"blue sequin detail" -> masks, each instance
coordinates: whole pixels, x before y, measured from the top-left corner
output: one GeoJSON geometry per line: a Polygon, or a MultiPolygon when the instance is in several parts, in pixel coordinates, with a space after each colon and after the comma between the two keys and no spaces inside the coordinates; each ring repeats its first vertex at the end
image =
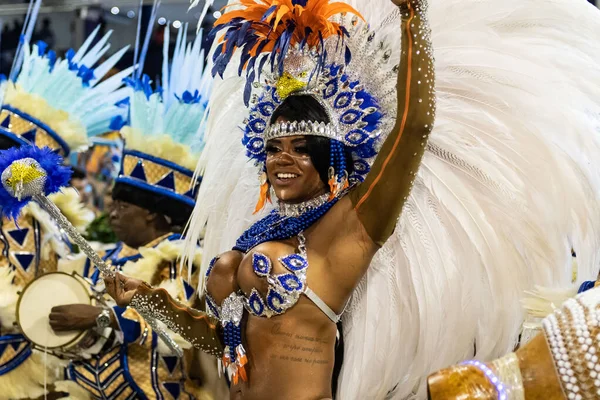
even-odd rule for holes
{"type": "Polygon", "coordinates": [[[254,119],[256,120],[252,120],[249,124],[249,126],[253,132],[257,133],[261,133],[265,131],[266,127],[264,120],[260,119],[254,119]]]}
{"type": "Polygon", "coordinates": [[[253,154],[258,154],[263,153],[264,142],[263,139],[258,138],[254,137],[256,138],[251,138],[248,142],[247,146],[248,152],[252,153],[253,154]]]}
{"type": "Polygon", "coordinates": [[[339,109],[349,107],[353,98],[353,93],[349,92],[343,92],[339,94],[338,95],[334,102],[334,107],[335,107],[339,109]]]}
{"type": "Polygon", "coordinates": [[[256,289],[253,289],[250,296],[248,297],[247,302],[249,308],[250,308],[252,313],[257,316],[262,316],[264,312],[265,308],[265,307],[264,303],[260,295],[256,289]]]}
{"type": "Polygon", "coordinates": [[[299,254],[292,254],[281,258],[280,261],[284,267],[293,272],[297,272],[307,268],[308,264],[307,260],[299,254]]]}
{"type": "MultiPolygon", "coordinates": [[[[290,272],[276,275],[272,275],[273,266],[272,262],[266,255],[256,252],[252,254],[252,263],[254,272],[259,276],[266,279],[268,284],[268,289],[267,294],[264,298],[257,289],[253,288],[250,294],[245,301],[245,308],[252,314],[257,316],[270,318],[274,315],[282,314],[297,303],[299,296],[304,292],[306,277],[306,270],[308,267],[308,262],[304,253],[300,254],[293,254],[279,258],[279,262],[290,272]]],[[[301,244],[306,239],[302,235],[301,244]]]]}
{"type": "Polygon", "coordinates": [[[357,122],[363,115],[363,113],[353,109],[346,111],[340,118],[340,122],[346,124],[353,124],[357,122]]]}
{"type": "Polygon", "coordinates": [[[294,274],[285,274],[277,276],[279,282],[285,290],[289,292],[296,291],[303,291],[304,286],[300,279],[294,274]]]}
{"type": "Polygon", "coordinates": [[[276,291],[271,288],[269,288],[267,295],[267,305],[271,311],[277,314],[280,314],[284,312],[284,309],[281,307],[284,303],[284,299],[282,295],[276,291]]]}
{"type": "Polygon", "coordinates": [[[266,117],[270,117],[273,113],[275,109],[275,104],[267,101],[268,102],[263,102],[258,104],[257,107],[259,111],[262,115],[266,117]]]}
{"type": "MultiPolygon", "coordinates": [[[[346,140],[354,145],[359,145],[363,143],[365,141],[369,139],[369,135],[367,133],[360,129],[355,129],[348,133],[345,137],[346,140]]],[[[363,162],[365,162],[362,160],[357,160],[363,162]]]]}
{"type": "Polygon", "coordinates": [[[324,99],[327,99],[335,95],[338,91],[338,80],[334,78],[327,83],[325,88],[323,91],[323,95],[324,99]]]}
{"type": "Polygon", "coordinates": [[[262,254],[258,253],[254,253],[252,263],[254,271],[258,276],[265,277],[269,275],[272,269],[272,265],[270,259],[266,256],[262,254]]]}
{"type": "Polygon", "coordinates": [[[370,167],[368,163],[362,160],[358,160],[354,162],[354,167],[355,171],[360,172],[361,176],[362,174],[366,174],[370,171],[370,167]]]}

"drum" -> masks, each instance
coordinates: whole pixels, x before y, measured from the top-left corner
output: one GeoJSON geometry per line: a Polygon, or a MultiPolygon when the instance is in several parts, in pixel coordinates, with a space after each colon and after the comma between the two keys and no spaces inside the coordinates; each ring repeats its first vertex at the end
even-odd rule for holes
{"type": "Polygon", "coordinates": [[[53,307],[72,304],[83,304],[94,305],[95,300],[86,281],[78,275],[59,272],[54,272],[43,275],[30,282],[20,294],[17,304],[16,315],[18,324],[23,335],[39,350],[46,351],[58,356],[71,358],[80,356],[86,359],[85,354],[91,348],[101,347],[106,340],[101,341],[103,335],[99,335],[94,331],[55,332],[51,327],[49,321],[49,315],[53,307]]]}

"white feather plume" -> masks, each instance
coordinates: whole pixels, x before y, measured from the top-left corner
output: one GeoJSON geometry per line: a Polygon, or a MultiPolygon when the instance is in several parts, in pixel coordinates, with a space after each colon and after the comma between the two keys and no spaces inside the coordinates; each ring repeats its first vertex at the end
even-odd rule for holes
{"type": "Polygon", "coordinates": [[[50,53],[46,53],[43,45],[36,45],[23,44],[23,65],[14,85],[9,84],[4,100],[6,104],[15,107],[48,125],[73,149],[87,145],[87,137],[101,134],[108,131],[113,118],[124,115],[126,111],[115,104],[127,98],[127,92],[119,89],[122,85],[122,79],[134,70],[129,68],[116,75],[111,77],[100,83],[101,79],[110,71],[127,51],[127,47],[118,51],[102,63],[97,64],[110,48],[109,41],[112,31],[103,36],[95,46],[89,47],[100,31],[98,26],[77,52],[70,50],[66,59],[54,60],[50,53]],[[86,68],[90,70],[89,77],[83,73],[86,68]]]}

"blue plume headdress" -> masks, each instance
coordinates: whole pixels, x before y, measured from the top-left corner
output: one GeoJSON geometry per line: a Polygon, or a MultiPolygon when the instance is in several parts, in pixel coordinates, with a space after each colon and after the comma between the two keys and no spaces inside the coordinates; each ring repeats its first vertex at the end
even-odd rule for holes
{"type": "Polygon", "coordinates": [[[201,48],[202,38],[199,34],[192,43],[186,45],[187,37],[186,28],[182,27],[177,36],[173,57],[169,61],[169,29],[165,30],[162,84],[153,86],[149,77],[143,76],[138,79],[128,79],[127,83],[130,96],[129,113],[129,121],[121,131],[126,143],[122,161],[121,171],[117,179],[113,196],[145,207],[180,221],[188,218],[195,203],[195,196],[200,183],[193,179],[193,174],[199,155],[195,150],[194,142],[201,142],[207,110],[207,103],[212,81],[210,74],[204,70],[204,53],[201,48]]]}
{"type": "Polygon", "coordinates": [[[298,135],[316,135],[331,139],[332,165],[333,173],[330,184],[336,193],[349,184],[364,180],[383,138],[382,132],[388,132],[393,127],[397,99],[395,90],[397,67],[390,65],[392,51],[382,42],[376,42],[374,33],[362,22],[359,14],[345,3],[331,3],[327,0],[242,0],[239,4],[245,7],[225,13],[215,24],[214,35],[221,30],[225,31],[213,56],[214,64],[213,73],[222,75],[237,50],[242,54],[238,72],[246,71],[247,84],[244,95],[250,109],[243,128],[244,134],[243,143],[247,150],[247,155],[256,162],[262,173],[266,157],[265,147],[268,140],[276,137],[298,135]],[[329,123],[316,124],[313,120],[295,123],[271,123],[271,118],[276,109],[287,98],[296,95],[310,95],[319,102],[329,116],[329,123]],[[351,162],[353,173],[348,177],[345,169],[351,162]],[[352,153],[352,160],[345,160],[346,148],[352,153]]]}
{"type": "Polygon", "coordinates": [[[116,105],[125,99],[127,94],[122,88],[122,79],[132,73],[132,68],[127,69],[101,82],[102,78],[112,69],[127,50],[123,48],[102,63],[97,64],[110,48],[109,39],[112,32],[108,33],[92,46],[99,32],[99,26],[86,40],[78,51],[72,50],[67,51],[65,59],[58,59],[53,51],[47,51],[47,45],[41,41],[31,47],[27,42],[22,46],[23,60],[22,67],[15,81],[8,83],[0,116],[0,133],[21,144],[34,144],[40,147],[48,146],[67,156],[71,150],[88,145],[88,137],[104,133],[110,129],[111,122],[115,117],[124,116],[126,110],[116,105]]]}

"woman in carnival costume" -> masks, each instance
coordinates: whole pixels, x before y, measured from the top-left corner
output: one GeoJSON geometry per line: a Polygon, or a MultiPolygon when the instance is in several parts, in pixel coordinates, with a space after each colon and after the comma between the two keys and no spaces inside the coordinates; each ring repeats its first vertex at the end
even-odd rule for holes
{"type": "MultiPolygon", "coordinates": [[[[272,51],[273,72],[265,75],[264,95],[257,97],[246,125],[245,144],[249,155],[259,166],[262,182],[257,212],[267,204],[272,188],[282,206],[251,227],[238,240],[234,250],[214,259],[207,274],[206,314],[200,314],[175,302],[164,290],[139,285],[130,303],[159,313],[163,321],[197,347],[219,357],[232,380],[231,398],[331,398],[337,323],[352,292],[378,248],[390,237],[413,180],[434,118],[432,53],[423,9],[418,2],[402,2],[402,25],[410,34],[403,37],[404,54],[397,69],[389,60],[392,50],[378,46],[354,9],[346,4],[307,1],[293,10],[254,4],[217,22],[222,28],[232,26],[216,55],[215,70],[222,74],[233,53],[235,43],[244,45],[240,68],[247,68],[248,96],[258,72],[257,55],[272,51]],[[382,64],[380,69],[358,61],[360,52],[382,64]],[[350,14],[335,23],[328,18],[342,12],[350,14]],[[272,27],[279,39],[265,36],[272,27]],[[263,14],[273,27],[260,23],[263,14]],[[156,307],[155,299],[171,307],[156,307]],[[295,16],[302,9],[302,20],[295,16]]],[[[109,291],[123,305],[122,285],[107,281],[109,291]]],[[[135,281],[125,280],[125,289],[135,281]]]]}
{"type": "MultiPolygon", "coordinates": [[[[120,89],[121,81],[131,70],[98,84],[104,75],[117,63],[127,49],[122,49],[102,63],[97,63],[109,49],[109,33],[102,37],[94,47],[90,46],[99,33],[97,28],[78,51],[70,50],[64,60],[58,59],[52,51],[46,51],[47,45],[41,41],[31,47],[26,41],[21,48],[23,63],[20,71],[14,71],[15,80],[6,82],[3,103],[0,110],[0,141],[2,149],[15,148],[22,145],[31,145],[51,150],[66,158],[73,151],[88,146],[88,137],[108,132],[112,119],[123,115],[123,110],[113,105],[127,97],[120,89]]],[[[72,268],[70,243],[51,216],[35,203],[30,203],[17,219],[3,218],[1,222],[1,236],[3,251],[0,260],[0,327],[0,399],[28,399],[45,395],[62,370],[58,359],[49,355],[45,358],[44,354],[34,348],[16,327],[16,308],[19,294],[28,283],[43,274],[72,268]]],[[[63,192],[52,195],[51,199],[80,231],[84,231],[93,218],[93,213],[83,207],[76,189],[66,188],[63,192]]],[[[103,310],[92,306],[96,313],[103,310]]]]}
{"type": "Polygon", "coordinates": [[[572,282],[571,248],[578,248],[578,280],[594,277],[599,237],[593,227],[600,219],[597,198],[598,174],[588,161],[598,158],[598,87],[589,83],[597,81],[600,62],[593,38],[599,27],[598,11],[583,1],[434,1],[429,8],[435,54],[437,110],[435,134],[427,141],[433,120],[433,69],[423,3],[413,1],[399,3],[350,1],[344,4],[321,1],[257,2],[247,0],[216,23],[227,30],[213,58],[215,72],[224,75],[212,93],[199,202],[188,233],[190,243],[208,223],[204,253],[215,254],[236,246],[207,267],[206,294],[208,315],[174,305],[164,292],[123,278],[124,289],[112,282],[111,290],[119,302],[151,310],[196,345],[219,356],[233,379],[232,398],[331,398],[335,375],[336,325],[343,310],[344,357],[336,394],[343,399],[425,398],[425,377],[435,370],[472,357],[492,359],[515,349],[525,317],[519,300],[534,283],[549,286],[572,282]],[[274,196],[279,200],[275,209],[257,223],[252,215],[274,196]],[[372,34],[347,5],[364,11],[364,19],[376,30],[372,34]],[[252,192],[260,192],[258,208],[246,198],[252,192]],[[252,104],[249,115],[241,110],[242,99],[252,104]],[[241,145],[236,127],[242,123],[245,134],[241,145]],[[245,68],[246,83],[235,76],[245,68]],[[248,165],[243,152],[256,162],[248,165]],[[424,151],[423,167],[416,171],[424,151]],[[345,17],[329,18],[345,11],[345,17]]]}
{"type": "MultiPolygon", "coordinates": [[[[161,84],[154,89],[148,76],[128,77],[129,117],[121,132],[125,142],[120,171],[112,191],[113,202],[109,212],[110,223],[120,241],[104,255],[104,259],[128,277],[145,280],[168,291],[170,295],[189,306],[194,306],[197,300],[196,291],[202,254],[201,247],[197,246],[189,275],[186,267],[180,272],[178,261],[182,254],[183,240],[181,232],[193,209],[199,184],[192,176],[199,154],[190,147],[193,141],[202,141],[202,130],[198,130],[205,118],[206,106],[212,80],[210,73],[204,73],[204,53],[201,49],[202,36],[198,35],[192,43],[187,44],[186,28],[181,28],[178,34],[172,60],[165,59],[161,84]]],[[[66,387],[75,398],[124,399],[160,399],[165,398],[211,400],[213,395],[226,390],[224,380],[218,378],[215,366],[182,340],[177,340],[186,351],[183,357],[178,357],[156,337],[148,323],[133,309],[115,306],[113,324],[117,330],[117,341],[90,359],[71,362],[67,370],[67,377],[79,386],[78,390],[65,382],[60,382],[58,387],[66,387]]],[[[95,283],[99,282],[100,272],[88,261],[83,274],[95,283]]],[[[168,28],[165,32],[164,53],[168,58],[170,41],[168,28]]],[[[69,315],[70,321],[77,321],[76,315],[69,315]]],[[[77,305],[71,305],[64,308],[76,310],[77,305]]],[[[70,328],[66,323],[61,329],[70,328]]],[[[100,282],[98,290],[104,289],[100,282]]]]}

